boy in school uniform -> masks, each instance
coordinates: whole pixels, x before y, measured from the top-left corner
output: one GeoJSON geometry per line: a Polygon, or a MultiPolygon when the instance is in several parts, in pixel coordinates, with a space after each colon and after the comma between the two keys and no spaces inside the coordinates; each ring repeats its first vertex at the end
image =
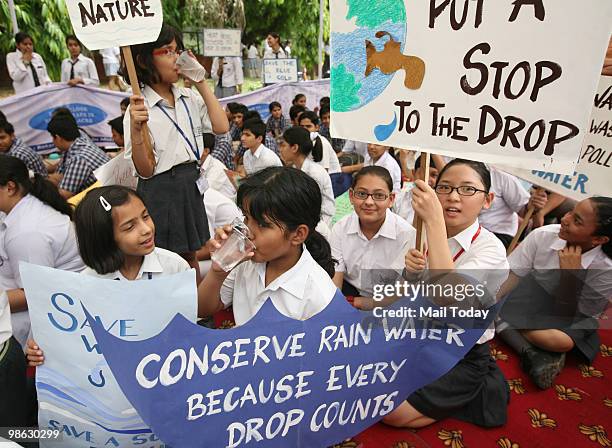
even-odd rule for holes
{"type": "Polygon", "coordinates": [[[372,144],[368,144],[368,148],[367,150],[368,154],[364,162],[364,166],[380,166],[386,168],[389,172],[393,180],[393,192],[397,194],[401,188],[401,169],[398,163],[389,152],[389,147],[381,145],[372,144]]]}
{"type": "Polygon", "coordinates": [[[214,133],[204,133],[203,136],[204,149],[200,160],[201,162],[200,170],[207,182],[209,187],[215,190],[232,201],[236,199],[236,190],[226,174],[227,167],[222,162],[211,156],[211,152],[215,146],[216,141],[214,133]]]}
{"type": "Polygon", "coordinates": [[[46,177],[48,173],[41,156],[24,143],[21,139],[16,137],[14,132],[14,128],[12,124],[6,121],[0,121],[0,153],[16,157],[24,162],[29,170],[35,173],[46,177]]]}
{"type": "Polygon", "coordinates": [[[99,79],[95,65],[92,59],[86,57],[81,54],[82,49],[81,44],[77,37],[73,35],[68,35],[65,41],[71,57],[63,60],[61,64],[61,82],[66,82],[70,86],[75,86],[79,84],[95,86],[99,86],[99,79]]]}
{"type": "Polygon", "coordinates": [[[274,166],[282,166],[282,163],[277,155],[270,149],[263,145],[263,141],[266,133],[266,128],[264,123],[260,120],[247,120],[244,124],[241,139],[242,144],[249,150],[245,152],[243,159],[244,169],[247,175],[253,174],[267,167],[274,166]]]}

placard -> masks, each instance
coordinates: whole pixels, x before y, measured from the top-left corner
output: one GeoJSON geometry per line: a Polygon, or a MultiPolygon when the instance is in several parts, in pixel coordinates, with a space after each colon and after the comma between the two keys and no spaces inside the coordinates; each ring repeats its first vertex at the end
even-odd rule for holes
{"type": "Polygon", "coordinates": [[[242,57],[241,33],[241,29],[215,29],[205,28],[203,31],[203,55],[207,57],[227,57],[231,56],[242,57]]]}
{"type": "Polygon", "coordinates": [[[297,59],[263,59],[263,64],[264,84],[271,84],[289,82],[298,82],[298,68],[297,59]]]}

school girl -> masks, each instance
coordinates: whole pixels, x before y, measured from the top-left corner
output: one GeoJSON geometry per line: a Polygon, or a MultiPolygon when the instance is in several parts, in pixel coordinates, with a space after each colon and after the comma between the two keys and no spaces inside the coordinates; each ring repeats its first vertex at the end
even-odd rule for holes
{"type": "MultiPolygon", "coordinates": [[[[232,304],[236,325],[242,325],[252,318],[269,297],[279,312],[288,317],[301,320],[307,319],[323,310],[332,299],[337,290],[331,279],[334,272],[334,262],[329,244],[315,229],[320,219],[321,193],[317,184],[311,177],[296,168],[284,167],[269,167],[245,179],[238,189],[237,201],[243,212],[255,250],[247,255],[248,259],[229,272],[225,272],[215,262],[198,288],[200,317],[210,315],[232,304]]],[[[217,229],[215,238],[208,243],[212,253],[221,247],[231,231],[231,227],[217,229]]]]}
{"type": "Polygon", "coordinates": [[[322,157],[322,146],[319,141],[314,146],[310,138],[310,134],[306,129],[299,127],[294,127],[285,131],[280,146],[281,157],[285,165],[294,166],[311,176],[317,183],[321,191],[322,197],[322,207],[321,211],[322,219],[327,225],[331,225],[331,221],[335,213],[335,203],[331,180],[329,175],[325,169],[318,164],[322,157]],[[308,159],[312,153],[313,160],[308,159]]]}
{"type": "MultiPolygon", "coordinates": [[[[121,186],[107,186],[91,190],[79,204],[75,211],[75,224],[80,254],[87,268],[81,273],[110,280],[149,280],[165,275],[169,275],[190,269],[188,263],[179,255],[155,246],[155,224],[142,199],[135,190],[121,186]]],[[[44,361],[44,355],[34,340],[29,340],[26,352],[30,366],[40,366],[44,361]]]]}
{"type": "MultiPolygon", "coordinates": [[[[434,190],[421,180],[417,180],[413,193],[413,207],[416,214],[423,220],[427,236],[427,258],[416,249],[411,249],[406,256],[406,274],[422,273],[426,267],[431,270],[451,272],[458,270],[482,283],[494,297],[507,276],[508,266],[503,245],[494,235],[479,224],[478,216],[482,209],[490,207],[492,200],[490,173],[483,163],[456,159],[446,165],[441,171],[434,190]]],[[[448,417],[456,418],[486,427],[503,425],[506,421],[506,410],[509,397],[508,387],[501,372],[490,355],[488,342],[494,335],[494,330],[488,329],[476,344],[455,367],[439,379],[415,392],[382,421],[400,427],[419,428],[448,417]]]]}
{"type": "Polygon", "coordinates": [[[354,297],[354,305],[360,308],[367,308],[373,295],[373,284],[378,282],[371,278],[372,270],[391,270],[402,272],[404,265],[404,256],[410,247],[414,247],[416,232],[412,225],[391,211],[395,198],[391,176],[385,168],[376,166],[362,168],[355,176],[348,194],[355,211],[333,225],[330,241],[333,256],[337,261],[334,278],[334,282],[348,297],[354,297]]]}
{"type": "Polygon", "coordinates": [[[13,82],[13,87],[16,94],[30,90],[41,85],[46,85],[51,83],[45,63],[41,56],[33,51],[34,46],[32,37],[28,34],[24,32],[19,32],[15,35],[16,51],[6,54],[6,64],[9,75],[13,82]]]}
{"type": "Polygon", "coordinates": [[[294,97],[294,98],[292,101],[292,105],[298,105],[302,106],[306,108],[307,99],[306,95],[299,93],[294,97]]]}
{"type": "Polygon", "coordinates": [[[502,290],[502,295],[510,291],[501,314],[502,321],[498,326],[499,335],[521,356],[521,366],[540,389],[550,388],[563,367],[566,353],[573,351],[588,362],[592,362],[599,350],[598,323],[597,318],[607,309],[612,290],[612,198],[594,197],[577,203],[574,209],[563,217],[560,224],[541,227],[531,232],[509,257],[511,273],[502,290]]]}
{"type": "Polygon", "coordinates": [[[202,198],[205,187],[201,181],[198,163],[202,149],[202,133],[212,131],[217,134],[228,132],[229,126],[226,114],[204,80],[205,69],[189,54],[184,54],[178,62],[183,46],[180,34],[172,27],[163,25],[158,39],[154,42],[131,46],[139,81],[144,85],[142,96],[132,96],[130,105],[124,119],[125,139],[125,157],[132,159],[139,177],[138,192],[145,202],[157,227],[155,235],[156,245],[180,254],[197,270],[196,251],[207,241],[209,234],[202,198]],[[198,92],[174,86],[180,75],[190,79],[198,92]],[[144,122],[148,124],[151,149],[146,145],[142,130],[144,122]]]}
{"type": "Polygon", "coordinates": [[[316,113],[307,110],[300,115],[297,119],[300,126],[308,130],[311,134],[311,139],[316,146],[321,143],[323,151],[321,161],[317,162],[331,174],[340,173],[341,169],[338,158],[329,141],[323,136],[319,135],[320,123],[319,117],[316,113]]]}
{"type": "Polygon", "coordinates": [[[0,155],[0,211],[7,215],[0,227],[0,288],[6,290],[12,314],[13,335],[24,346],[30,327],[26,298],[18,267],[21,261],[70,271],[78,272],[85,268],[79,255],[73,225],[71,221],[72,209],[60,195],[54,185],[37,173],[31,178],[24,162],[12,156],[0,155]]]}

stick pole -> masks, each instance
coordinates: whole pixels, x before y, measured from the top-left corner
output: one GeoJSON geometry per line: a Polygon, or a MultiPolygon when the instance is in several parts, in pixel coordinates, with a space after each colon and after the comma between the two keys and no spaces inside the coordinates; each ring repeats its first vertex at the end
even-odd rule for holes
{"type": "MultiPolygon", "coordinates": [[[[417,216],[416,223],[416,249],[423,253],[424,247],[425,238],[423,237],[424,233],[424,223],[421,218],[417,216]]],[[[420,160],[421,166],[425,167],[423,181],[427,182],[429,177],[430,165],[430,158],[429,154],[422,152],[420,156],[420,160]]]]}
{"type": "Polygon", "coordinates": [[[522,222],[517,231],[507,250],[507,255],[510,255],[516,247],[521,236],[525,230],[535,210],[533,207],[529,207],[524,217],[522,222]]]}

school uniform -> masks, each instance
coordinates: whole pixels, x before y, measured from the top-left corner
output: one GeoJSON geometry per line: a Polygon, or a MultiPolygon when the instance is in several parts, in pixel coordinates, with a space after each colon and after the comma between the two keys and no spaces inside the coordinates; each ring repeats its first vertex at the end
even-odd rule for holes
{"type": "MultiPolygon", "coordinates": [[[[85,268],[79,254],[74,226],[69,217],[58,212],[29,193],[16,204],[0,226],[0,289],[9,290],[23,288],[19,270],[19,262],[21,261],[62,270],[79,272],[85,268]]],[[[13,335],[24,346],[30,329],[30,324],[27,310],[12,314],[13,335]]]]}
{"type": "MultiPolygon", "coordinates": [[[[153,174],[150,178],[140,177],[137,189],[143,198],[156,225],[156,245],[177,253],[182,253],[196,251],[210,238],[202,197],[202,193],[196,184],[200,175],[198,164],[202,148],[202,132],[213,132],[204,101],[200,95],[188,89],[171,86],[176,103],[172,106],[148,85],[142,91],[149,113],[148,130],[156,164],[153,174]]],[[[132,159],[131,132],[125,132],[125,157],[132,159]]],[[[124,129],[130,129],[130,116],[129,112],[124,115],[124,129]]]]}
{"type": "Polygon", "coordinates": [[[384,168],[388,170],[390,174],[393,181],[393,192],[396,193],[400,192],[401,186],[401,169],[398,163],[388,151],[385,151],[383,155],[375,162],[368,154],[365,158],[364,162],[364,166],[379,166],[384,168]]]}
{"type": "Polygon", "coordinates": [[[260,144],[256,151],[247,150],[243,157],[243,162],[245,170],[248,176],[271,166],[282,166],[282,163],[277,155],[268,148],[262,144],[260,144]]]}
{"type": "Polygon", "coordinates": [[[120,50],[117,46],[104,49],[100,49],[99,52],[102,58],[106,76],[117,76],[120,65],[120,50]]]}
{"type": "Polygon", "coordinates": [[[85,85],[95,86],[99,86],[100,82],[95,64],[93,60],[81,54],[79,54],[76,59],[67,58],[62,61],[61,66],[61,82],[67,82],[72,79],[79,78],[83,79],[85,85]]]}
{"type": "Polygon", "coordinates": [[[301,170],[307,174],[316,181],[321,192],[322,198],[321,217],[324,222],[329,225],[335,213],[335,202],[331,179],[327,171],[318,164],[306,157],[302,165],[301,170]]]}
{"type": "Polygon", "coordinates": [[[401,217],[407,221],[412,224],[414,221],[414,210],[412,206],[412,198],[414,186],[415,184],[411,182],[406,182],[400,191],[396,196],[394,203],[392,207],[393,212],[397,214],[401,217]]]}
{"type": "Polygon", "coordinates": [[[90,140],[80,136],[71,145],[68,150],[63,156],[61,160],[57,172],[63,175],[62,179],[59,183],[58,188],[77,194],[95,183],[97,179],[94,174],[94,171],[111,160],[107,154],[90,140]]]}
{"type": "Polygon", "coordinates": [[[15,138],[11,146],[6,154],[17,158],[23,161],[26,165],[28,169],[34,173],[39,174],[45,177],[48,175],[48,171],[40,155],[28,146],[19,138],[15,138]]]}
{"type": "Polygon", "coordinates": [[[210,188],[211,188],[222,194],[231,200],[235,200],[236,196],[236,190],[235,188],[229,179],[225,171],[227,168],[222,162],[209,155],[203,163],[200,168],[202,174],[206,180],[210,188]]]}
{"type": "Polygon", "coordinates": [[[561,276],[558,252],[567,246],[567,242],[559,238],[560,225],[547,225],[532,231],[508,258],[512,272],[523,279],[521,284],[510,294],[504,305],[502,312],[502,319],[514,327],[522,329],[545,329],[554,328],[562,331],[573,339],[576,350],[590,362],[594,359],[599,349],[598,324],[597,319],[607,308],[609,299],[612,295],[612,259],[605,254],[600,245],[581,254],[581,263],[583,271],[570,274],[580,280],[580,293],[576,298],[577,304],[574,315],[564,315],[555,308],[555,303],[563,294],[559,289],[561,276]]]}
{"type": "Polygon", "coordinates": [[[231,271],[222,286],[220,293],[221,300],[226,307],[233,306],[234,319],[237,325],[241,325],[247,322],[254,316],[269,297],[276,308],[283,316],[298,320],[305,320],[322,311],[332,300],[337,290],[332,280],[322,267],[314,260],[304,245],[300,258],[294,266],[269,284],[265,285],[266,263],[244,262],[231,271]]]}
{"type": "Polygon", "coordinates": [[[208,188],[204,194],[203,199],[206,211],[210,234],[214,236],[214,230],[219,227],[232,223],[237,218],[242,219],[243,217],[242,213],[234,202],[218,191],[212,188],[208,188]]]}
{"type": "MultiPolygon", "coordinates": [[[[151,280],[166,275],[170,275],[182,272],[191,269],[188,263],[176,253],[160,248],[156,247],[151,253],[144,256],[143,262],[135,280],[151,280]]],[[[106,274],[99,274],[91,268],[87,267],[81,274],[105,279],[114,280],[128,281],[119,270],[106,274]]]]}
{"type": "Polygon", "coordinates": [[[10,77],[13,81],[13,88],[17,94],[30,90],[41,85],[46,85],[51,83],[47,70],[45,62],[39,54],[33,52],[31,61],[26,63],[22,58],[23,56],[21,51],[17,50],[7,54],[6,59],[7,69],[10,77]]]}
{"type": "Polygon", "coordinates": [[[483,209],[480,214],[479,219],[483,227],[496,234],[504,244],[507,247],[518,230],[518,217],[517,213],[527,205],[531,196],[516,177],[491,167],[491,187],[490,191],[494,194],[494,199],[489,209],[483,209]]]}
{"type": "Polygon", "coordinates": [[[211,70],[212,79],[216,82],[215,90],[215,94],[219,99],[235,95],[238,93],[237,86],[243,84],[244,80],[242,64],[242,59],[239,57],[223,57],[223,71],[221,77],[219,77],[218,72],[221,57],[214,57],[211,70]]]}
{"type": "MultiPolygon", "coordinates": [[[[507,405],[509,398],[509,390],[503,374],[491,356],[488,342],[495,335],[492,325],[457,365],[436,381],[414,392],[407,400],[420,413],[436,420],[440,420],[451,417],[486,427],[493,427],[505,424],[507,417],[507,405]]],[[[489,296],[483,300],[493,300],[508,274],[508,263],[506,259],[504,247],[494,234],[482,227],[477,219],[471,226],[448,240],[449,249],[456,269],[486,287],[489,296]]]]}
{"type": "Polygon", "coordinates": [[[269,117],[266,124],[266,131],[276,137],[282,135],[285,131],[291,127],[290,122],[282,114],[281,117],[277,119],[272,116],[269,117]]]}
{"type": "MultiPolygon", "coordinates": [[[[383,275],[383,271],[401,273],[405,266],[404,258],[407,251],[415,246],[416,230],[409,223],[389,210],[387,210],[385,220],[380,229],[372,239],[368,240],[361,230],[358,215],[354,212],[340,220],[333,226],[330,241],[333,258],[337,260],[335,271],[344,273],[344,280],[358,290],[360,296],[373,297],[373,285],[381,282],[378,276],[383,275]]],[[[392,279],[382,280],[387,281],[392,279]]]]}
{"type": "MultiPolygon", "coordinates": [[[[320,162],[316,162],[326,169],[329,174],[341,173],[341,168],[340,163],[336,154],[330,142],[323,136],[317,133],[311,133],[311,138],[314,146],[317,137],[321,138],[322,146],[322,159],[320,162]]],[[[312,153],[308,157],[312,159],[312,153]]]]}
{"type": "Polygon", "coordinates": [[[352,153],[357,153],[365,159],[368,155],[367,149],[368,143],[349,140],[347,140],[342,150],[343,152],[352,153]]]}

